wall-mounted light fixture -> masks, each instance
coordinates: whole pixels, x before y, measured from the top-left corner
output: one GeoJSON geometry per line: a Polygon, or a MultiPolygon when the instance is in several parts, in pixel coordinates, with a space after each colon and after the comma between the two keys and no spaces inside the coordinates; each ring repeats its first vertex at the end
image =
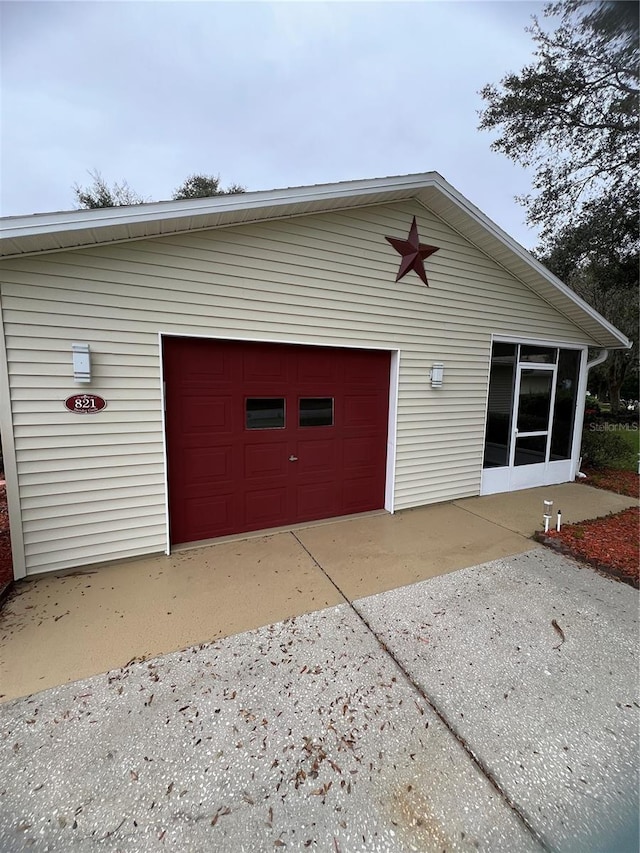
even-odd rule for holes
{"type": "Polygon", "coordinates": [[[431,385],[434,388],[438,388],[442,387],[443,383],[444,366],[443,363],[434,363],[430,371],[431,385]]]}
{"type": "Polygon", "coordinates": [[[74,377],[74,382],[85,383],[91,382],[91,374],[90,351],[89,344],[85,343],[72,343],[72,350],[74,377]]]}

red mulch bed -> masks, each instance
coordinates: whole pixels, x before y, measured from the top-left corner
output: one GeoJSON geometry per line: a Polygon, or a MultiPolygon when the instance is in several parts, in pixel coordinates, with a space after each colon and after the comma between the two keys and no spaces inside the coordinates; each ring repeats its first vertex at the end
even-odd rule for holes
{"type": "Polygon", "coordinates": [[[0,593],[4,590],[13,579],[13,573],[7,504],[6,493],[6,488],[3,484],[0,488],[0,593]]]}
{"type": "Polygon", "coordinates": [[[587,475],[586,479],[582,479],[578,481],[592,486],[614,492],[620,494],[636,498],[640,496],[640,474],[631,471],[611,469],[586,469],[584,473],[587,475]]]}
{"type": "Polygon", "coordinates": [[[601,518],[563,526],[560,532],[538,533],[535,538],[554,549],[587,563],[601,572],[618,579],[638,589],[640,585],[639,569],[640,561],[640,508],[632,507],[621,512],[601,518]]]}

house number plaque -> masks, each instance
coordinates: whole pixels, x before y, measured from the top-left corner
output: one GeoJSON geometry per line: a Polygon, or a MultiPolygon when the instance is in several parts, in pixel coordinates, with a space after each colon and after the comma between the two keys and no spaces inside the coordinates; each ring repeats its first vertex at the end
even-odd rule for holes
{"type": "Polygon", "coordinates": [[[105,408],[107,404],[104,398],[97,395],[84,393],[82,394],[72,395],[65,400],[64,404],[67,410],[80,414],[90,414],[99,412],[105,408]]]}

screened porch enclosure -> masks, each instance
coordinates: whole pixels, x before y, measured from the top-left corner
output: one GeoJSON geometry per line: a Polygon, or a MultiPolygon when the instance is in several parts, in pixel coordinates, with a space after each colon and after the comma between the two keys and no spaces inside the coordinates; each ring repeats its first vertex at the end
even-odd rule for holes
{"type": "Polygon", "coordinates": [[[570,472],[582,351],[578,349],[499,342],[494,342],[492,346],[484,452],[482,493],[505,491],[570,479],[570,472]]]}

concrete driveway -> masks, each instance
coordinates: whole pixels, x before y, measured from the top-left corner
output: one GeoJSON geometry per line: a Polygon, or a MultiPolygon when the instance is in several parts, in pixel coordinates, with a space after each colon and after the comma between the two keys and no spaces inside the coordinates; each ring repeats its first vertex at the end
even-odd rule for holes
{"type": "Polygon", "coordinates": [[[384,513],[327,522],[184,551],[74,572],[60,577],[47,576],[20,585],[14,598],[0,610],[0,702],[122,666],[133,659],[149,658],[410,584],[532,548],[531,536],[541,525],[543,497],[552,499],[567,523],[616,512],[638,501],[579,484],[566,484],[508,494],[468,499],[401,512],[393,516],[384,513]]]}
{"type": "MultiPolygon", "coordinates": [[[[305,851],[547,851],[632,853],[638,850],[638,603],[636,591],[539,547],[532,548],[524,526],[533,509],[541,510],[541,489],[504,503],[484,498],[404,514],[334,524],[283,534],[317,601],[309,612],[142,661],[1,704],[0,851],[305,851]],[[470,566],[471,554],[496,546],[496,539],[510,542],[511,554],[470,566]],[[348,526],[364,525],[358,538],[348,526]]],[[[255,539],[255,562],[247,565],[248,543],[227,543],[208,552],[235,553],[253,582],[282,581],[286,603],[308,606],[297,572],[270,553],[267,539],[255,539]]],[[[614,510],[605,493],[575,485],[555,494],[568,521],[614,510]]],[[[74,613],[60,608],[62,587],[48,587],[41,645],[74,613]]],[[[77,575],[67,580],[76,598],[112,583],[101,575],[77,575]]],[[[216,601],[209,589],[209,603],[223,610],[233,605],[252,618],[240,596],[216,601]]],[[[5,647],[18,649],[28,622],[8,630],[5,647]]],[[[75,645],[90,635],[91,619],[86,629],[67,621],[75,645]]],[[[120,595],[122,624],[130,615],[121,588],[110,590],[120,595]]],[[[183,574],[203,563],[182,554],[183,574]]],[[[135,599],[148,627],[154,611],[135,599]]]]}
{"type": "Polygon", "coordinates": [[[430,851],[538,851],[635,853],[638,849],[637,818],[638,787],[637,592],[546,550],[538,549],[453,572],[115,670],[1,705],[0,850],[5,851],[288,851],[316,850],[331,853],[430,851]]]}

